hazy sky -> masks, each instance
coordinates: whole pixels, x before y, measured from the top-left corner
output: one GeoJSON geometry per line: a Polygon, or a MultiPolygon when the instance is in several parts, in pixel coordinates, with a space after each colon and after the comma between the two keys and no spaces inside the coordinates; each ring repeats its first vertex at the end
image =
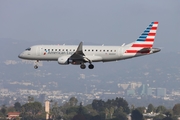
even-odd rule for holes
{"type": "Polygon", "coordinates": [[[157,47],[164,47],[173,50],[178,50],[180,42],[180,0],[91,0],[87,1],[83,0],[10,0],[0,0],[0,38],[9,38],[28,41],[27,40],[37,41],[49,40],[56,41],[59,43],[62,41],[84,41],[85,44],[89,42],[98,44],[113,45],[120,45],[124,43],[128,43],[133,41],[137,39],[137,38],[152,21],[159,21],[159,26],[156,38],[155,45],[157,47]]]}

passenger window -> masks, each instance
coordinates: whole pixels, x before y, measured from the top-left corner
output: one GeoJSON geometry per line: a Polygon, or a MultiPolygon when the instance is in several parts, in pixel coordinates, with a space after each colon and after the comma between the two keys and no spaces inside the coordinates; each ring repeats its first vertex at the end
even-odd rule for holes
{"type": "Polygon", "coordinates": [[[94,51],[93,49],[92,51],[94,51]]]}
{"type": "Polygon", "coordinates": [[[102,51],[105,52],[105,50],[102,51]]]}
{"type": "Polygon", "coordinates": [[[97,49],[96,52],[98,51],[97,49]]]}
{"type": "Polygon", "coordinates": [[[61,49],[58,50],[61,51],[61,49]]]}
{"type": "Polygon", "coordinates": [[[113,51],[116,52],[116,50],[113,51]]]}
{"type": "Polygon", "coordinates": [[[68,51],[68,49],[65,50],[68,51]]]}
{"type": "Polygon", "coordinates": [[[53,52],[53,49],[52,50],[53,52]]]}
{"type": "Polygon", "coordinates": [[[86,52],[86,49],[85,50],[86,52]]]}
{"type": "Polygon", "coordinates": [[[57,49],[54,50],[57,51],[57,49]]]}
{"type": "Polygon", "coordinates": [[[109,52],[109,50],[106,51],[109,52]]]}
{"type": "Polygon", "coordinates": [[[90,51],[89,49],[88,51],[90,51]]]}
{"type": "Polygon", "coordinates": [[[50,49],[47,50],[50,51],[50,49]]]}
{"type": "Polygon", "coordinates": [[[101,49],[100,52],[102,51],[101,49]]]}
{"type": "Polygon", "coordinates": [[[112,53],[112,50],[111,51],[112,53]]]}

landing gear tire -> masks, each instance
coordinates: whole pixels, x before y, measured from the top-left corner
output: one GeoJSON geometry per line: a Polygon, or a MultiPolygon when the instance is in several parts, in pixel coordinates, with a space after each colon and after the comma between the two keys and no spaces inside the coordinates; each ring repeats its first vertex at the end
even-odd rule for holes
{"type": "Polygon", "coordinates": [[[93,63],[92,65],[91,63],[88,67],[89,69],[93,69],[94,67],[93,63]]]}
{"type": "Polygon", "coordinates": [[[36,69],[39,67],[36,65],[33,67],[36,69]]]}
{"type": "Polygon", "coordinates": [[[86,67],[86,65],[85,64],[81,64],[80,67],[81,69],[85,69],[86,67]]]}

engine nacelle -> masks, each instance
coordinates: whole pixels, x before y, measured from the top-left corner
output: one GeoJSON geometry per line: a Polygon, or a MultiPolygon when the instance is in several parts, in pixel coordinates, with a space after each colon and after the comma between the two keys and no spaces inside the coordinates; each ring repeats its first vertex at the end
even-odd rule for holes
{"type": "Polygon", "coordinates": [[[63,56],[58,58],[58,63],[62,65],[66,65],[70,63],[69,56],[63,56]]]}

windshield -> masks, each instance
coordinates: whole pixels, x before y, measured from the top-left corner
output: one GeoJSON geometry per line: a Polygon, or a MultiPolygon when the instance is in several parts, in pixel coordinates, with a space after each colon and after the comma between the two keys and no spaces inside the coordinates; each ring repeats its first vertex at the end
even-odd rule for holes
{"type": "Polygon", "coordinates": [[[30,51],[31,49],[32,48],[27,48],[26,51],[30,51]]]}

